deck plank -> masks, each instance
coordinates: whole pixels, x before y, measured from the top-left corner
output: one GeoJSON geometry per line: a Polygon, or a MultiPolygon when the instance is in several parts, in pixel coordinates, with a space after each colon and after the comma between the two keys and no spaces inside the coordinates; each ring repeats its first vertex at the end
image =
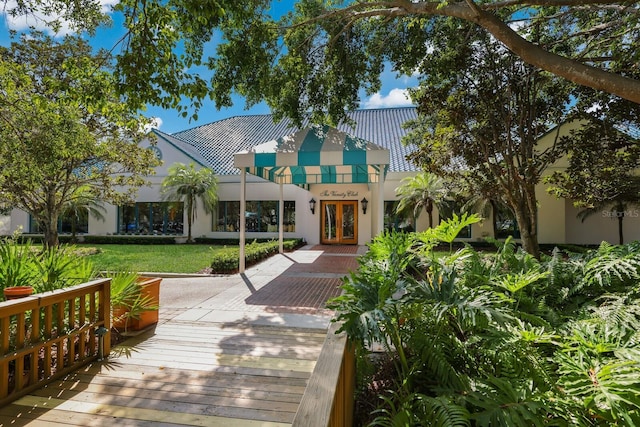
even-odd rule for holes
{"type": "Polygon", "coordinates": [[[49,426],[96,425],[158,426],[162,427],[185,426],[253,426],[278,427],[291,425],[325,337],[326,331],[247,325],[226,325],[209,322],[169,322],[130,339],[114,349],[108,360],[91,364],[0,409],[0,427],[27,425],[49,426]]]}

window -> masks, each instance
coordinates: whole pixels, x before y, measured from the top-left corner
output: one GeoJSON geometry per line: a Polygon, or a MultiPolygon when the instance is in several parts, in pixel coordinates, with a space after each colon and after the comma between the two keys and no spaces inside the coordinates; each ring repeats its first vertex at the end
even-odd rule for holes
{"type": "Polygon", "coordinates": [[[240,202],[236,201],[227,201],[223,202],[219,202],[217,206],[217,216],[214,214],[214,220],[213,231],[223,232],[225,231],[234,232],[239,231],[239,210],[240,202]]]}
{"type": "MultiPolygon", "coordinates": [[[[76,233],[81,234],[88,233],[88,211],[86,215],[79,215],[74,218],[70,216],[61,216],[58,220],[58,233],[63,234],[68,234],[72,233],[74,224],[73,223],[75,218],[76,233]]],[[[43,230],[33,216],[29,215],[29,233],[43,233],[43,230]]]]}
{"type": "Polygon", "coordinates": [[[392,230],[412,232],[415,231],[415,221],[413,215],[405,214],[398,214],[396,211],[399,201],[384,201],[384,226],[386,230],[392,230]]]}
{"type": "Polygon", "coordinates": [[[130,205],[120,206],[118,209],[118,233],[123,234],[182,234],[184,221],[184,204],[181,202],[142,202],[130,205]]]}
{"type": "MultiPolygon", "coordinates": [[[[459,217],[461,216],[462,208],[462,202],[458,201],[447,200],[440,204],[439,209],[439,222],[452,218],[454,213],[459,217]]],[[[471,226],[466,226],[457,236],[457,238],[471,238],[471,226]]]]}
{"type": "Polygon", "coordinates": [[[506,209],[499,209],[494,213],[494,217],[496,234],[496,238],[502,239],[511,236],[515,238],[520,238],[520,233],[517,222],[515,219],[515,217],[511,211],[506,209]]]}
{"type": "MultiPolygon", "coordinates": [[[[245,223],[247,232],[278,232],[279,216],[279,201],[247,201],[245,211],[245,223]]],[[[218,203],[217,213],[214,217],[213,231],[224,232],[235,232],[239,231],[240,225],[240,201],[222,201],[218,203]]],[[[291,232],[295,231],[295,201],[284,201],[284,219],[283,217],[284,232],[291,232]]]]}

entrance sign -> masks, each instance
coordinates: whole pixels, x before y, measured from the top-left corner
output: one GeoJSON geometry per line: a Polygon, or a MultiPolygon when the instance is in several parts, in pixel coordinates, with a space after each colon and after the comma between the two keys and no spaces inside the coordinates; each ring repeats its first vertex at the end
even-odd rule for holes
{"type": "Polygon", "coordinates": [[[334,190],[328,191],[330,190],[325,190],[320,193],[319,196],[323,197],[327,197],[342,198],[342,199],[349,198],[357,198],[359,194],[359,192],[358,191],[346,190],[342,190],[338,191],[334,190]]]}

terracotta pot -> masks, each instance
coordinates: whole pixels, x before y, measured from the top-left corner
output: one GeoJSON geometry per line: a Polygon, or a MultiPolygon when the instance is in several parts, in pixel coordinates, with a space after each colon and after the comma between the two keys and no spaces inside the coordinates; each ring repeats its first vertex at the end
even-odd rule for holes
{"type": "MultiPolygon", "coordinates": [[[[154,324],[158,322],[158,309],[141,312],[138,318],[128,318],[123,314],[127,313],[126,308],[120,307],[113,307],[112,310],[114,318],[113,326],[118,329],[130,331],[138,331],[154,324]]],[[[142,286],[141,296],[150,298],[150,304],[157,307],[159,306],[159,289],[162,278],[140,277],[137,282],[142,286]]]]}
{"type": "Polygon", "coordinates": [[[29,296],[33,293],[33,287],[29,286],[16,286],[12,287],[8,287],[3,289],[5,300],[9,300],[21,298],[29,296]]]}
{"type": "MultiPolygon", "coordinates": [[[[141,295],[144,297],[149,297],[151,305],[158,307],[160,302],[159,295],[161,278],[144,277],[140,277],[139,282],[142,287],[141,295]]],[[[134,330],[139,330],[157,323],[159,319],[157,308],[154,310],[149,310],[141,313],[138,319],[130,319],[131,328],[134,330]]]]}

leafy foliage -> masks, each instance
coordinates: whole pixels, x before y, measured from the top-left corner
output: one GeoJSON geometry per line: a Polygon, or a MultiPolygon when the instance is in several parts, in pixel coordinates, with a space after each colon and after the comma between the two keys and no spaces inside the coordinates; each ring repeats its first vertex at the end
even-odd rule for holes
{"type": "MultiPolygon", "coordinates": [[[[180,107],[184,116],[201,107],[204,99],[210,97],[218,108],[231,105],[234,92],[243,95],[250,106],[264,100],[276,114],[287,114],[298,122],[310,115],[317,121],[328,115],[335,122],[345,118],[344,111],[358,106],[358,94],[378,92],[385,63],[391,63],[394,71],[404,74],[436,75],[441,71],[426,58],[429,52],[441,50],[440,44],[454,37],[462,39],[458,46],[465,47],[471,44],[465,37],[468,33],[460,28],[467,23],[477,25],[527,62],[580,84],[611,92],[638,102],[637,53],[634,42],[638,39],[638,11],[623,1],[571,2],[558,0],[538,1],[518,0],[506,2],[490,1],[455,2],[436,0],[378,2],[373,0],[350,2],[318,0],[297,1],[293,13],[280,14],[277,2],[266,0],[221,0],[210,2],[120,0],[114,8],[122,17],[127,32],[119,60],[118,77],[127,91],[141,100],[168,107],[180,107]],[[201,77],[201,67],[212,69],[215,75],[210,82],[201,77]],[[441,35],[436,31],[441,22],[449,22],[450,34],[441,35]],[[222,40],[217,50],[211,53],[207,44],[216,37],[222,40]],[[509,26],[515,18],[520,25],[509,26]]],[[[84,1],[57,0],[51,3],[73,6],[84,1]]],[[[33,0],[17,4],[41,4],[41,0],[33,0]]],[[[78,14],[81,20],[88,15],[78,14]]]]}
{"type": "Polygon", "coordinates": [[[147,177],[158,163],[150,150],[138,145],[144,136],[145,119],[137,112],[138,106],[132,105],[116,93],[117,82],[108,68],[109,58],[105,52],[93,53],[89,44],[77,37],[67,37],[60,43],[40,34],[22,38],[20,42],[13,42],[10,48],[0,48],[0,122],[0,202],[30,213],[43,229],[47,246],[58,245],[57,227],[59,215],[78,198],[80,188],[89,188],[94,199],[118,204],[129,200],[136,188],[147,183],[147,177]]]}
{"type": "Polygon", "coordinates": [[[32,245],[29,241],[22,243],[16,234],[10,238],[0,241],[0,290],[12,286],[32,286],[35,294],[60,289],[89,281],[96,276],[96,271],[91,262],[85,257],[77,256],[74,246],[65,246],[46,248],[42,250],[32,245]]]}
{"type": "Polygon", "coordinates": [[[24,245],[17,242],[17,239],[9,238],[0,242],[0,289],[16,286],[34,286],[38,280],[38,276],[35,257],[32,252],[30,245],[24,245]]]}
{"type": "Polygon", "coordinates": [[[414,144],[418,148],[408,157],[418,166],[452,183],[464,193],[478,196],[492,203],[492,208],[506,206],[517,222],[525,250],[538,257],[536,185],[541,181],[542,172],[562,155],[562,150],[554,143],[541,147],[540,137],[548,128],[548,122],[564,122],[571,89],[563,80],[548,74],[541,73],[507,50],[479,28],[472,25],[458,25],[450,19],[435,24],[433,30],[439,37],[425,59],[436,72],[425,76],[418,87],[410,91],[412,100],[418,105],[418,117],[406,124],[410,131],[404,142],[414,144]]]}
{"type": "Polygon", "coordinates": [[[36,285],[35,292],[37,293],[59,289],[86,282],[95,277],[97,273],[92,264],[87,257],[80,257],[74,254],[74,248],[70,246],[55,247],[45,248],[36,258],[36,270],[39,274],[39,280],[36,285]]]}
{"type": "Polygon", "coordinates": [[[124,323],[124,330],[127,331],[129,319],[138,319],[143,312],[158,309],[152,297],[143,293],[140,281],[140,277],[137,272],[119,271],[114,273],[111,278],[111,313],[113,322],[124,323]]]}
{"type": "Polygon", "coordinates": [[[381,393],[379,404],[368,420],[372,426],[461,425],[474,426],[524,426],[571,425],[582,426],[637,425],[640,414],[640,288],[638,284],[640,245],[613,246],[607,244],[581,254],[564,254],[559,250],[539,261],[508,240],[498,245],[496,253],[481,254],[468,247],[441,257],[434,256],[426,242],[435,236],[448,236],[447,230],[457,229],[465,221],[455,217],[451,223],[430,230],[431,237],[401,233],[386,233],[374,239],[369,252],[361,257],[359,270],[345,278],[342,295],[332,300],[331,307],[338,310],[337,320],[358,349],[359,381],[368,382],[372,367],[371,360],[379,358],[380,348],[395,367],[395,376],[381,393]]]}

